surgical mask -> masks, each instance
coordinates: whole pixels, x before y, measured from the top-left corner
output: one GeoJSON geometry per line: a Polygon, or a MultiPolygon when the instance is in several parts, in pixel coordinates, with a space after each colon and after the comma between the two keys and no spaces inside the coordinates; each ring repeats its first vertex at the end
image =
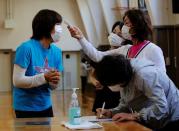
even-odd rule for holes
{"type": "Polygon", "coordinates": [[[124,39],[120,37],[116,34],[114,33],[110,33],[110,35],[108,37],[109,42],[111,46],[119,46],[117,47],[121,46],[121,44],[124,40],[124,39]]]}
{"type": "Polygon", "coordinates": [[[62,29],[61,25],[55,25],[55,32],[52,34],[51,35],[52,38],[55,43],[58,42],[59,42],[60,39],[62,34],[62,29]]]}
{"type": "Polygon", "coordinates": [[[113,86],[108,86],[111,91],[114,92],[118,92],[122,89],[121,88],[119,84],[117,84],[113,86]]]}
{"type": "Polygon", "coordinates": [[[125,25],[124,25],[121,30],[122,34],[123,37],[128,40],[132,40],[131,34],[129,33],[130,27],[129,27],[125,25]]]}

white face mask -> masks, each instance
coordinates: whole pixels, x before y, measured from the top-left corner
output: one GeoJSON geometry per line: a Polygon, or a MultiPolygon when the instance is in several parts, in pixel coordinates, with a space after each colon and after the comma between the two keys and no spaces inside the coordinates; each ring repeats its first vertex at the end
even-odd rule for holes
{"type": "Polygon", "coordinates": [[[121,86],[118,84],[117,84],[113,86],[108,86],[111,91],[115,92],[119,92],[121,90],[121,86]]]}
{"type": "Polygon", "coordinates": [[[123,37],[128,40],[132,40],[131,34],[129,33],[130,27],[129,27],[125,25],[124,25],[121,30],[122,34],[123,37]]]}
{"type": "Polygon", "coordinates": [[[120,37],[116,34],[114,33],[110,33],[110,35],[108,37],[109,42],[111,46],[119,46],[117,47],[121,46],[121,44],[124,40],[124,39],[120,37]]]}
{"type": "Polygon", "coordinates": [[[55,31],[52,35],[51,33],[51,36],[53,40],[53,42],[57,43],[55,42],[59,42],[60,39],[62,34],[62,29],[61,25],[55,25],[55,31]]]}

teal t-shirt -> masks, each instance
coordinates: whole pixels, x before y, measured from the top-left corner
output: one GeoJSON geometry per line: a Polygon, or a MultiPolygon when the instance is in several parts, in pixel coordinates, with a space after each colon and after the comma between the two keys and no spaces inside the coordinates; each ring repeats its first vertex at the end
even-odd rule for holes
{"type": "MultiPolygon", "coordinates": [[[[61,49],[56,46],[52,42],[49,49],[44,48],[38,40],[31,39],[23,43],[17,48],[14,63],[15,64],[19,65],[21,67],[26,69],[25,75],[28,76],[33,76],[37,74],[46,72],[47,71],[52,69],[56,69],[61,72],[63,69],[62,57],[62,53],[61,49]]],[[[13,106],[15,110],[26,111],[41,111],[49,108],[52,104],[50,94],[50,86],[49,84],[45,84],[38,87],[27,89],[23,88],[13,87],[13,106]]]]}

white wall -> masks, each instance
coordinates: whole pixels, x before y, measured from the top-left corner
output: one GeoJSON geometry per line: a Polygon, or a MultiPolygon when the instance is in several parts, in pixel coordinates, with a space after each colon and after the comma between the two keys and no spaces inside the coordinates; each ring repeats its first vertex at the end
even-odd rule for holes
{"type": "Polygon", "coordinates": [[[175,19],[175,24],[179,24],[179,15],[174,15],[175,19]]]}
{"type": "Polygon", "coordinates": [[[152,22],[153,25],[175,25],[173,24],[179,23],[179,21],[177,22],[176,23],[176,19],[179,19],[179,15],[175,15],[172,12],[172,1],[170,0],[146,0],[147,8],[149,12],[152,22]],[[177,17],[175,19],[174,15],[175,16],[177,17]]]}
{"type": "MultiPolygon", "coordinates": [[[[16,25],[14,29],[10,30],[5,29],[4,26],[4,22],[6,15],[6,0],[0,0],[0,49],[5,49],[9,48],[15,50],[18,45],[22,42],[26,40],[31,37],[32,33],[31,25],[33,17],[34,17],[37,12],[41,9],[51,9],[56,11],[66,18],[70,23],[76,25],[82,29],[83,32],[85,30],[84,29],[77,5],[75,0],[14,0],[14,6],[13,4],[14,10],[14,20],[16,25]]],[[[65,26],[63,24],[64,30],[64,35],[58,46],[62,48],[62,50],[80,50],[80,46],[77,41],[70,37],[70,35],[65,26]]]]}
{"type": "Polygon", "coordinates": [[[112,25],[115,24],[113,23],[121,19],[121,15],[119,11],[114,11],[112,8],[116,7],[117,5],[118,7],[117,2],[116,0],[100,0],[102,7],[106,23],[108,31],[109,32],[111,32],[112,25]]]}
{"type": "Polygon", "coordinates": [[[127,9],[123,9],[125,8],[123,7],[128,7],[128,3],[127,0],[117,0],[117,3],[118,7],[124,8],[122,9],[118,9],[118,13],[119,11],[121,15],[121,21],[123,18],[123,16],[125,12],[127,9]]]}
{"type": "Polygon", "coordinates": [[[88,0],[77,0],[78,7],[80,11],[80,13],[85,29],[87,35],[87,39],[97,46],[99,43],[96,30],[93,19],[92,20],[92,15],[89,8],[87,1],[88,0]]]}
{"type": "Polygon", "coordinates": [[[88,6],[90,11],[92,15],[92,20],[93,20],[97,35],[98,41],[99,41],[99,45],[101,44],[105,45],[103,44],[107,44],[109,43],[107,38],[109,31],[108,33],[106,24],[105,20],[104,15],[102,8],[102,6],[99,0],[87,0],[88,6]]]}
{"type": "Polygon", "coordinates": [[[12,90],[11,89],[11,85],[12,81],[11,83],[12,78],[11,69],[11,55],[9,51],[9,53],[5,53],[6,51],[5,52],[1,51],[0,52],[0,92],[4,92],[12,90]]]}
{"type": "Polygon", "coordinates": [[[80,59],[79,61],[80,56],[80,52],[70,52],[66,51],[68,52],[63,52],[63,63],[64,67],[63,78],[63,86],[64,90],[68,89],[77,88],[81,88],[80,85],[81,87],[80,80],[80,74],[79,70],[80,66],[80,59]]]}

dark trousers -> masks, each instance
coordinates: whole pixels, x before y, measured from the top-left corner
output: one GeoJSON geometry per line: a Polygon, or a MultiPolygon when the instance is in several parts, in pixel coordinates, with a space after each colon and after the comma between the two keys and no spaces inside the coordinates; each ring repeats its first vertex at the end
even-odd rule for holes
{"type": "Polygon", "coordinates": [[[87,82],[87,77],[85,76],[81,76],[81,81],[82,91],[84,94],[86,86],[87,82]]]}
{"type": "Polygon", "coordinates": [[[92,111],[95,112],[96,112],[97,107],[98,108],[102,108],[103,102],[105,102],[105,109],[108,109],[117,107],[119,103],[120,97],[120,92],[113,92],[107,87],[102,87],[104,88],[100,90],[96,90],[96,94],[94,102],[92,111]]]}
{"type": "Polygon", "coordinates": [[[53,117],[53,112],[52,107],[51,107],[47,109],[42,111],[23,111],[15,110],[16,118],[29,118],[44,117],[53,117]]]}
{"type": "Polygon", "coordinates": [[[178,121],[174,121],[169,123],[164,127],[160,129],[154,130],[155,131],[179,131],[179,119],[178,121]]]}

